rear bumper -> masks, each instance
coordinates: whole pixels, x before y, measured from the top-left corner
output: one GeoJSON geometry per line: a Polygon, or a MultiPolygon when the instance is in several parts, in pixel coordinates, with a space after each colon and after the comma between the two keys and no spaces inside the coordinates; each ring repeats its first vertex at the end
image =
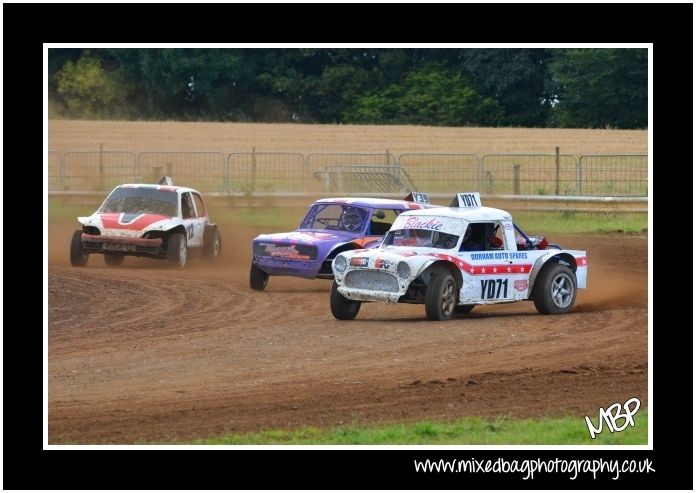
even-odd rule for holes
{"type": "Polygon", "coordinates": [[[160,238],[151,239],[122,237],[113,236],[93,235],[82,233],[81,238],[84,250],[90,253],[115,253],[127,255],[138,255],[160,257],[166,256],[166,252],[163,248],[163,240],[160,238]]]}

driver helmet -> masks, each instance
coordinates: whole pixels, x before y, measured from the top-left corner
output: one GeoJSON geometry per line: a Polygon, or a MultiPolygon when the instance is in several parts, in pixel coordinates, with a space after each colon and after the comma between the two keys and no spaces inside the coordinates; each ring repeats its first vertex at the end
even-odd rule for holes
{"type": "Polygon", "coordinates": [[[361,229],[362,221],[361,215],[359,213],[354,207],[349,207],[343,210],[341,220],[343,227],[346,231],[352,232],[356,232],[361,229]]]}

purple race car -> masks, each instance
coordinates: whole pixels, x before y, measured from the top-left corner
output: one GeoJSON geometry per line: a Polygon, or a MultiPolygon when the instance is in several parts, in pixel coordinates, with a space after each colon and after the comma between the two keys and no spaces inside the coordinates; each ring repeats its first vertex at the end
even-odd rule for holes
{"type": "Polygon", "coordinates": [[[293,232],[260,235],[253,240],[253,255],[250,274],[250,287],[255,290],[263,290],[266,286],[270,275],[333,279],[331,264],[337,254],[349,250],[378,246],[398,215],[404,211],[431,207],[427,194],[419,193],[411,193],[403,200],[397,200],[370,198],[329,198],[319,200],[313,203],[299,227],[293,232]]]}

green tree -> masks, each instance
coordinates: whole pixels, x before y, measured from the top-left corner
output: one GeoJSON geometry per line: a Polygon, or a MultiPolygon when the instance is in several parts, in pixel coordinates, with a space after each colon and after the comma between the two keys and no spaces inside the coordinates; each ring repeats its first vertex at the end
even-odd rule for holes
{"type": "Polygon", "coordinates": [[[153,119],[393,123],[439,125],[491,125],[637,128],[647,126],[647,50],[632,49],[506,49],[376,48],[226,49],[142,49],[126,48],[92,49],[49,49],[49,105],[53,115],[86,118],[131,117],[153,119]]]}
{"type": "Polygon", "coordinates": [[[233,119],[237,112],[238,101],[242,99],[248,85],[240,58],[230,50],[190,49],[151,49],[131,51],[114,49],[109,52],[125,66],[130,77],[138,81],[141,89],[139,100],[143,112],[150,117],[193,119],[202,118],[233,119]]]}
{"type": "Polygon", "coordinates": [[[437,64],[423,67],[408,74],[402,84],[393,84],[380,91],[374,92],[358,99],[356,106],[343,114],[346,122],[411,124],[432,125],[496,125],[502,117],[501,108],[495,100],[480,96],[462,76],[437,64]]]}
{"type": "Polygon", "coordinates": [[[123,113],[123,107],[127,97],[128,85],[118,71],[108,73],[103,69],[101,61],[98,57],[85,51],[77,61],[67,60],[55,76],[57,84],[57,92],[66,106],[67,116],[100,117],[119,115],[123,113]]]}
{"type": "Polygon", "coordinates": [[[646,49],[569,49],[557,51],[551,66],[553,77],[551,83],[557,102],[554,108],[554,115],[560,127],[594,127],[643,128],[647,127],[648,81],[648,54],[646,49]]]}
{"type": "Polygon", "coordinates": [[[365,49],[278,49],[274,50],[264,50],[259,67],[257,90],[269,97],[282,101],[291,111],[294,119],[301,121],[340,122],[342,111],[376,84],[373,76],[376,64],[376,56],[365,49]]]}
{"type": "Polygon", "coordinates": [[[552,50],[546,49],[499,49],[462,49],[451,61],[452,65],[461,67],[462,72],[474,83],[477,92],[498,102],[504,114],[501,124],[513,126],[538,127],[546,126],[549,116],[551,107],[547,92],[548,69],[552,50]]]}
{"type": "Polygon", "coordinates": [[[56,96],[57,88],[57,79],[56,75],[63,67],[68,60],[75,62],[79,59],[82,54],[82,50],[74,48],[69,49],[61,48],[48,48],[48,87],[50,96],[56,96]]]}

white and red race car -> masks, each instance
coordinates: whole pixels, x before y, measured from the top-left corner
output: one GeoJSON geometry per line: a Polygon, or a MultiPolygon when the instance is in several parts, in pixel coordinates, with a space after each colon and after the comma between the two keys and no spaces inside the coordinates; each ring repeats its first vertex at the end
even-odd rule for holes
{"type": "Polygon", "coordinates": [[[126,255],[165,259],[177,267],[184,267],[189,257],[204,256],[216,262],[221,252],[222,239],[217,226],[211,222],[201,194],[194,189],[172,185],[171,178],[165,176],[158,185],[146,184],[124,184],[115,188],[95,213],[87,217],[77,217],[82,229],[75,231],[72,238],[70,250],[71,265],[78,267],[86,265],[90,254],[95,253],[103,254],[105,263],[110,266],[119,266],[126,255]]]}
{"type": "Polygon", "coordinates": [[[330,296],[331,312],[337,319],[346,320],[355,318],[362,302],[379,301],[390,303],[408,303],[425,304],[427,318],[431,320],[448,320],[456,313],[468,313],[477,305],[532,300],[540,314],[557,314],[569,312],[575,303],[577,288],[586,288],[587,256],[585,251],[563,249],[558,245],[549,244],[543,236],[528,236],[514,223],[510,214],[503,210],[481,206],[479,193],[459,193],[450,207],[410,211],[399,214],[379,249],[355,250],[339,254],[333,261],[332,267],[335,277],[330,296]]]}

